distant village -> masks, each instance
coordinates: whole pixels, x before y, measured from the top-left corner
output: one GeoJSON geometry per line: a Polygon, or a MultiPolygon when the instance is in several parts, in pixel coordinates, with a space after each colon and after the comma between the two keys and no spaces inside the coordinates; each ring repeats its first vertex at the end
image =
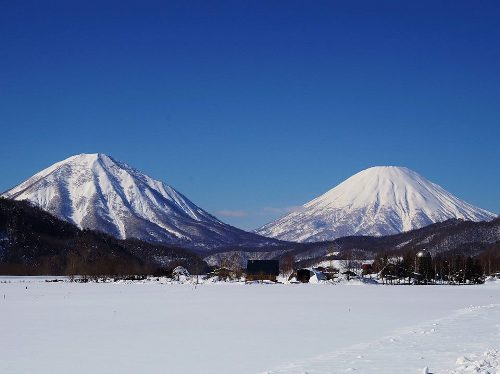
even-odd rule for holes
{"type": "MultiPolygon", "coordinates": [[[[356,260],[348,256],[334,256],[330,259],[325,260],[315,266],[303,267],[296,267],[293,258],[285,256],[280,259],[263,260],[259,259],[247,259],[245,266],[241,266],[241,260],[233,256],[226,257],[219,265],[203,270],[194,268],[190,269],[181,265],[159,269],[152,275],[136,275],[108,276],[101,274],[70,275],[68,280],[81,283],[92,282],[110,282],[159,281],[169,283],[179,283],[200,284],[220,282],[261,283],[271,284],[275,283],[296,284],[304,283],[321,284],[335,284],[346,283],[396,285],[456,285],[481,284],[488,280],[500,279],[500,272],[487,274],[479,262],[471,257],[454,256],[447,258],[440,256],[432,257],[431,253],[424,249],[412,254],[395,257],[380,255],[373,260],[356,260]]],[[[63,281],[62,277],[53,281],[63,281]]]]}

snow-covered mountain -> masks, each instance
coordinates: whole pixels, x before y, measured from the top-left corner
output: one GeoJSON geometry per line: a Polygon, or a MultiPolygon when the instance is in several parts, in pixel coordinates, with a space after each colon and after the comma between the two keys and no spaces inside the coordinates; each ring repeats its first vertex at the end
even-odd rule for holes
{"type": "Polygon", "coordinates": [[[102,231],[119,238],[137,238],[141,240],[201,248],[223,246],[261,246],[275,241],[227,225],[197,206],[173,188],[144,174],[139,171],[104,154],[79,154],[57,163],[43,170],[1,196],[17,200],[28,200],[58,217],[73,223],[79,227],[102,231]]]}
{"type": "Polygon", "coordinates": [[[496,215],[465,202],[410,169],[403,167],[385,166],[366,169],[352,176],[331,190],[304,205],[299,209],[256,230],[258,234],[287,241],[310,242],[330,240],[340,237],[354,235],[365,235],[378,236],[399,233],[454,218],[473,221],[492,220],[496,215]]]}

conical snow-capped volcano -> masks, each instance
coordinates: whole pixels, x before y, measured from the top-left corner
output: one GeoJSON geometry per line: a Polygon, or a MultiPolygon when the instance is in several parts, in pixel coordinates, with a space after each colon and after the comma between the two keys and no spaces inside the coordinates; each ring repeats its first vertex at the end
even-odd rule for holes
{"type": "Polygon", "coordinates": [[[394,234],[419,228],[438,222],[453,218],[475,221],[491,220],[497,216],[495,214],[468,204],[415,172],[405,167],[384,166],[370,168],[357,173],[326,193],[307,203],[297,210],[256,230],[258,234],[282,240],[304,242],[324,241],[351,235],[364,235],[377,236],[394,234]]]}
{"type": "Polygon", "coordinates": [[[208,247],[232,245],[247,245],[258,246],[269,242],[269,239],[227,225],[197,206],[173,188],[144,174],[139,171],[104,154],[79,154],[57,163],[43,170],[19,185],[4,193],[3,197],[18,200],[28,200],[45,210],[80,227],[101,231],[123,239],[132,237],[148,241],[195,247],[208,247]]]}

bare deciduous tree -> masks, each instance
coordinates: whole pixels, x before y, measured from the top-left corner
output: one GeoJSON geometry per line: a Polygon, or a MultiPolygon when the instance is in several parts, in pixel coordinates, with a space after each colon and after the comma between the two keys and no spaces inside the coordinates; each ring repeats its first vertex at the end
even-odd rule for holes
{"type": "Polygon", "coordinates": [[[289,276],[294,270],[295,258],[296,257],[290,254],[285,254],[280,260],[280,271],[283,276],[289,276]]]}

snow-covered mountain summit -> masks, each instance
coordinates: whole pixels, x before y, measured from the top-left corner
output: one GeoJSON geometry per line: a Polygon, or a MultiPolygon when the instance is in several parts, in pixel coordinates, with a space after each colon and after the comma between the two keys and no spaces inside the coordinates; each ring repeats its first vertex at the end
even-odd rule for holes
{"type": "Polygon", "coordinates": [[[372,235],[376,236],[393,234],[414,229],[453,218],[475,221],[491,220],[497,216],[495,214],[468,204],[415,172],[405,167],[382,166],[369,168],[354,175],[326,193],[307,203],[301,208],[256,230],[261,235],[283,240],[304,242],[323,241],[351,235],[372,235]]]}
{"type": "Polygon", "coordinates": [[[139,171],[104,154],[80,154],[61,161],[41,171],[1,196],[17,200],[28,200],[49,212],[80,227],[102,231],[119,238],[129,238],[133,237],[149,241],[198,247],[207,247],[231,245],[261,245],[269,240],[233,227],[224,223],[197,206],[173,188],[144,174],[139,171]]]}

